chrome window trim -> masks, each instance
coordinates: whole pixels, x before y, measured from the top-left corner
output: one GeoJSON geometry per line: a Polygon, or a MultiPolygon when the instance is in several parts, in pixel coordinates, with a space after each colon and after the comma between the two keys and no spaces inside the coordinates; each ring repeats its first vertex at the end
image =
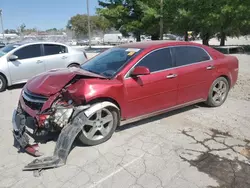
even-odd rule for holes
{"type": "MultiPolygon", "coordinates": [[[[130,79],[129,74],[132,69],[146,57],[152,53],[158,50],[169,48],[172,49],[170,48],[181,47],[194,47],[202,49],[209,57],[211,59],[207,60],[198,62],[195,62],[190,64],[179,66],[174,67],[161,70],[152,72],[149,74],[152,74],[164,71],[169,70],[176,68],[188,66],[200,63],[204,63],[210,61],[214,60],[213,59],[209,53],[204,49],[202,47],[191,45],[178,45],[174,46],[169,46],[156,49],[152,51],[151,51],[144,56],[140,59],[138,60],[136,64],[133,65],[130,69],[131,70],[128,70],[124,77],[125,80],[130,79]]],[[[171,52],[170,50],[170,52],[173,59],[173,54],[171,52]]]]}

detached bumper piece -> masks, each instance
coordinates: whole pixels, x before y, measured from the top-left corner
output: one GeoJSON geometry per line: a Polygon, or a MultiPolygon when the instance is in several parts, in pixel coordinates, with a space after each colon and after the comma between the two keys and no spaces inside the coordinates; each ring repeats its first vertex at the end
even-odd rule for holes
{"type": "Polygon", "coordinates": [[[15,139],[18,143],[19,145],[19,149],[24,149],[24,151],[31,155],[35,157],[38,157],[42,155],[43,154],[38,151],[38,144],[29,145],[29,138],[27,134],[25,129],[26,121],[25,115],[24,115],[21,113],[20,112],[21,109],[19,108],[13,112],[12,122],[13,126],[13,135],[15,139]]]}
{"type": "Polygon", "coordinates": [[[80,132],[82,129],[84,125],[84,123],[87,117],[85,116],[84,112],[82,112],[78,114],[72,118],[72,122],[63,128],[61,132],[57,141],[53,156],[49,157],[45,157],[40,159],[36,159],[27,165],[25,166],[23,170],[37,170],[53,168],[59,167],[65,165],[68,156],[74,141],[76,137],[80,132]]]}

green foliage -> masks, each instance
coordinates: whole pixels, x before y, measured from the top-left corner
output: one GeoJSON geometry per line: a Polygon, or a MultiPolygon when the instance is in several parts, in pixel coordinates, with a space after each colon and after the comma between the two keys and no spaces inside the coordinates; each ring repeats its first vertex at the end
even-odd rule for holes
{"type": "MultiPolygon", "coordinates": [[[[88,31],[88,15],[84,14],[82,15],[78,14],[74,16],[68,21],[67,28],[74,31],[77,37],[81,37],[87,35],[88,31]]],[[[90,21],[91,29],[94,30],[104,32],[109,29],[110,29],[111,26],[109,21],[103,17],[99,16],[90,16],[90,21]]]]}
{"type": "Polygon", "coordinates": [[[183,35],[188,31],[193,31],[196,33],[200,33],[204,43],[208,44],[208,40],[215,35],[224,40],[226,36],[236,36],[250,34],[250,0],[163,0],[163,13],[160,12],[161,9],[160,0],[99,0],[99,4],[102,8],[97,9],[98,14],[103,16],[110,21],[110,24],[115,28],[126,34],[131,32],[135,34],[147,34],[154,35],[159,34],[159,21],[162,16],[164,20],[164,32],[172,32],[183,35]]]}

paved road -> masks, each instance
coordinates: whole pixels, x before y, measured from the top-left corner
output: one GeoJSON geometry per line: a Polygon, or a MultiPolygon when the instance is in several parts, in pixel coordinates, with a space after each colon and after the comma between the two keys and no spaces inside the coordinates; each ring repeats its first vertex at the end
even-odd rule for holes
{"type": "MultiPolygon", "coordinates": [[[[249,85],[250,77],[250,56],[240,55],[240,71],[239,82],[231,92],[229,97],[225,104],[218,108],[208,108],[203,105],[197,105],[136,123],[121,127],[108,142],[94,147],[86,147],[76,146],[69,155],[67,165],[59,168],[43,171],[40,177],[34,177],[32,172],[23,172],[22,168],[34,158],[24,153],[18,153],[17,149],[13,147],[11,116],[13,110],[16,106],[20,92],[20,86],[8,90],[0,94],[0,152],[1,156],[0,165],[0,187],[30,188],[34,187],[39,188],[73,187],[122,188],[194,188],[217,187],[235,187],[250,188],[250,182],[249,178],[250,172],[249,160],[250,154],[249,150],[250,144],[250,89],[249,85]]],[[[41,151],[48,155],[52,155],[55,142],[40,145],[41,151]]]]}

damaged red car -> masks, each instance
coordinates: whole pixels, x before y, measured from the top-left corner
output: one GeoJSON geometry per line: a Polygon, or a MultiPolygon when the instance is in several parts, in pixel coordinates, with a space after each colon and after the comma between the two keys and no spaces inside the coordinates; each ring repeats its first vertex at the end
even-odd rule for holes
{"type": "Polygon", "coordinates": [[[36,145],[29,144],[28,136],[39,137],[55,133],[60,133],[53,156],[35,160],[24,168],[27,169],[36,169],[56,167],[65,163],[74,139],[79,139],[84,145],[95,145],[107,141],[112,135],[118,126],[186,106],[204,101],[208,106],[215,107],[222,105],[226,99],[229,91],[236,83],[238,74],[238,61],[236,57],[225,55],[207,46],[189,42],[153,41],[126,44],[109,49],[84,63],[80,68],[58,69],[41,74],[29,80],[22,90],[18,106],[13,115],[14,136],[20,147],[25,149],[29,153],[35,156],[40,155],[36,145]]]}

